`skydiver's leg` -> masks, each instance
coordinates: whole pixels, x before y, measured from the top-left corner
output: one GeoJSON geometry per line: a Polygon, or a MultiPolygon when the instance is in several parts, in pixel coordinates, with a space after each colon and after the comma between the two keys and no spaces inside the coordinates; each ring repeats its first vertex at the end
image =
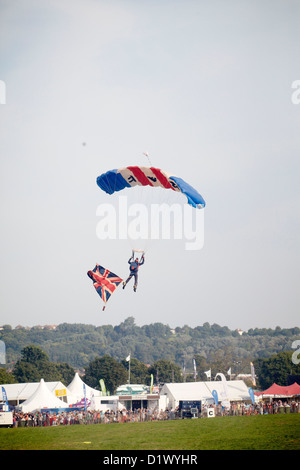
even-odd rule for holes
{"type": "Polygon", "coordinates": [[[134,291],[136,291],[138,282],[138,273],[136,273],[134,274],[135,280],[135,282],[133,287],[134,291]]]}
{"type": "Polygon", "coordinates": [[[123,290],[125,288],[127,283],[129,282],[133,275],[134,274],[130,274],[126,281],[123,282],[123,290]]]}

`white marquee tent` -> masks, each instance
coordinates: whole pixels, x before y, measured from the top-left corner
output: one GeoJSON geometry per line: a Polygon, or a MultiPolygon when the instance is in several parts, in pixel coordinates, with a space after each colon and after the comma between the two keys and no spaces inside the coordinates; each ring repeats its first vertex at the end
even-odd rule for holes
{"type": "Polygon", "coordinates": [[[19,406],[22,412],[31,412],[45,408],[49,408],[53,409],[60,408],[65,408],[67,407],[65,403],[54,395],[45,384],[44,379],[41,380],[37,388],[33,394],[19,406]]]}
{"type": "MultiPolygon", "coordinates": [[[[39,386],[40,382],[32,382],[28,383],[3,384],[0,386],[5,388],[7,398],[9,403],[13,405],[18,405],[32,396],[35,392],[39,386]]],[[[45,382],[45,384],[51,393],[55,396],[56,391],[61,391],[66,389],[66,386],[60,381],[53,382],[45,382]]]]}
{"type": "Polygon", "coordinates": [[[68,403],[73,404],[80,402],[84,397],[84,384],[85,386],[86,393],[86,397],[89,401],[90,400],[94,397],[98,397],[102,396],[101,392],[85,384],[76,372],[76,373],[72,381],[68,386],[67,388],[72,398],[71,402],[68,398],[68,403]]]}
{"type": "MultiPolygon", "coordinates": [[[[179,405],[179,401],[201,401],[208,404],[215,402],[211,391],[216,390],[220,402],[224,393],[224,385],[222,381],[217,380],[215,381],[196,382],[184,383],[168,383],[164,385],[161,391],[160,395],[167,395],[168,401],[168,406],[175,408],[179,405]]],[[[242,380],[233,380],[231,381],[226,381],[226,385],[228,393],[228,397],[229,401],[250,401],[251,399],[247,386],[245,384],[242,380]]]]}

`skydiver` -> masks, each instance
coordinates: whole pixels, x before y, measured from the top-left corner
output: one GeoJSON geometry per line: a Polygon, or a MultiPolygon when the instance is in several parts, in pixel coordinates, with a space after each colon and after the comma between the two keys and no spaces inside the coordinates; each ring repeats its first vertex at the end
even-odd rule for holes
{"type": "Polygon", "coordinates": [[[126,281],[123,282],[123,289],[125,289],[126,285],[134,275],[135,281],[133,288],[134,292],[136,292],[138,281],[138,271],[140,266],[144,264],[145,259],[144,258],[144,253],[142,256],[140,262],[137,256],[134,261],[134,252],[131,257],[128,261],[128,264],[130,264],[130,274],[126,281]]]}

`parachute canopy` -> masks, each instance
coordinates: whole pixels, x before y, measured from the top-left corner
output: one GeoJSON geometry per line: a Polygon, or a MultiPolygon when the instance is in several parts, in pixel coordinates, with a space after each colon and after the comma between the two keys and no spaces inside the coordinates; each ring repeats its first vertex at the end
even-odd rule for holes
{"type": "MultiPolygon", "coordinates": [[[[109,299],[112,294],[118,286],[123,280],[115,274],[100,265],[96,264],[95,268],[87,272],[87,274],[93,282],[93,284],[97,292],[105,304],[109,299]]],[[[104,305],[103,311],[105,307],[104,305]]]]}
{"type": "Polygon", "coordinates": [[[160,187],[183,193],[187,198],[189,204],[194,207],[200,209],[205,207],[205,202],[201,195],[189,184],[179,177],[173,176],[158,168],[150,167],[129,166],[124,168],[111,170],[97,177],[97,185],[104,191],[109,194],[139,185],[140,186],[160,187]]]}

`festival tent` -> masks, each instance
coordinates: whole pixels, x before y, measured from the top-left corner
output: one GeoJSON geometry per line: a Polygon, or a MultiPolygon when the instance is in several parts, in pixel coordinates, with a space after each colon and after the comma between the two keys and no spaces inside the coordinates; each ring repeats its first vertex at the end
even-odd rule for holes
{"type": "Polygon", "coordinates": [[[52,409],[62,408],[66,409],[66,404],[61,400],[55,396],[53,394],[46,385],[42,378],[35,392],[26,400],[19,406],[22,412],[31,412],[45,408],[52,409]]]}
{"type": "MultiPolygon", "coordinates": [[[[4,387],[7,397],[9,404],[14,405],[18,405],[29,398],[36,391],[38,387],[40,382],[31,382],[29,383],[2,384],[1,383],[1,387],[4,387]]],[[[54,382],[45,382],[45,384],[51,393],[55,396],[59,395],[60,396],[64,395],[68,392],[64,384],[58,380],[54,382]]]]}
{"type": "MultiPolygon", "coordinates": [[[[204,403],[210,404],[214,403],[213,393],[214,389],[217,393],[220,401],[222,401],[222,397],[224,393],[224,385],[222,381],[217,380],[215,381],[195,382],[185,383],[168,383],[164,385],[161,391],[161,395],[165,394],[168,398],[168,406],[175,408],[178,406],[180,401],[201,401],[204,403]]],[[[251,399],[248,389],[244,382],[241,380],[233,381],[226,381],[226,391],[228,391],[228,397],[229,401],[250,401],[251,399]]]]}
{"type": "Polygon", "coordinates": [[[300,385],[295,382],[294,384],[287,386],[281,386],[274,383],[269,388],[264,391],[259,393],[260,396],[269,397],[290,397],[298,395],[300,395],[300,385]]]}
{"type": "Polygon", "coordinates": [[[293,396],[298,395],[300,395],[300,385],[296,382],[294,382],[294,384],[288,386],[289,390],[289,391],[293,396]]]}
{"type": "Polygon", "coordinates": [[[213,398],[209,390],[205,384],[205,382],[192,382],[188,383],[167,383],[163,385],[160,395],[167,395],[168,399],[168,407],[175,408],[179,405],[179,401],[196,401],[205,399],[209,398],[213,398]]]}
{"type": "MultiPolygon", "coordinates": [[[[247,401],[251,400],[249,392],[249,386],[248,388],[243,380],[227,380],[226,384],[229,396],[228,397],[229,401],[235,402],[238,401],[247,401]]],[[[217,391],[219,397],[221,398],[223,391],[223,385],[222,381],[216,380],[214,381],[205,382],[207,386],[212,394],[213,389],[217,391]]]]}
{"type": "Polygon", "coordinates": [[[85,384],[79,376],[77,372],[76,372],[74,377],[71,383],[69,384],[67,388],[70,393],[72,396],[72,401],[68,401],[68,403],[73,404],[74,404],[81,401],[84,397],[84,385],[85,387],[85,391],[86,397],[89,401],[90,400],[94,397],[98,397],[102,395],[100,391],[93,388],[85,384]]]}

